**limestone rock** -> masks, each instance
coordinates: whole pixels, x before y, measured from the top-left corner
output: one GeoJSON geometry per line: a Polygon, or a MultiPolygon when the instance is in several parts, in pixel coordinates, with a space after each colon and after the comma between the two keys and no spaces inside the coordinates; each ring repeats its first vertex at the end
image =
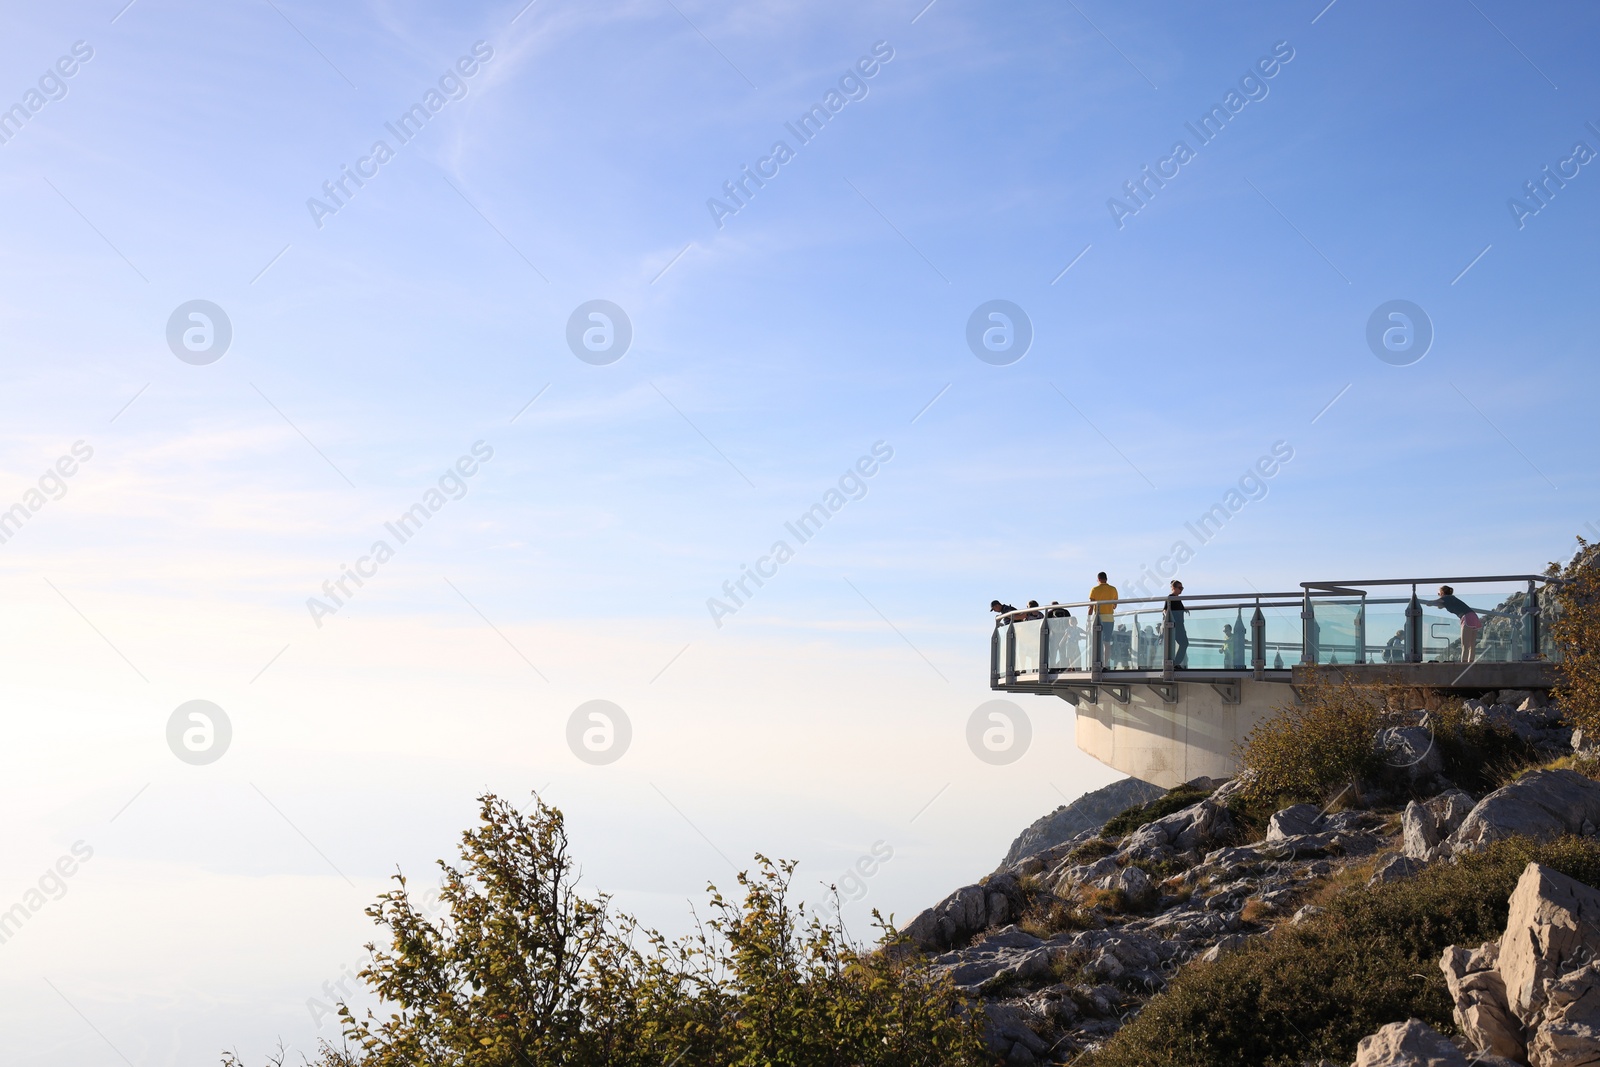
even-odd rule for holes
{"type": "Polygon", "coordinates": [[[1214,945],[1199,956],[1201,962],[1213,963],[1243,947],[1248,939],[1243,935],[1234,934],[1222,937],[1214,945]]]}
{"type": "Polygon", "coordinates": [[[1126,837],[1117,853],[1124,861],[1163,858],[1177,852],[1200,853],[1228,838],[1234,829],[1233,821],[1225,806],[1209,798],[1144,825],[1126,837]]]}
{"type": "Polygon", "coordinates": [[[1136,866],[1130,865],[1121,869],[1116,878],[1115,887],[1121,890],[1131,902],[1147,902],[1155,896],[1155,886],[1145,872],[1136,866]]]}
{"type": "Polygon", "coordinates": [[[1217,788],[1210,799],[1215,803],[1225,805],[1249,787],[1256,780],[1257,772],[1252,769],[1246,768],[1236,776],[1217,788]]]}
{"type": "Polygon", "coordinates": [[[1059,868],[1048,876],[1046,882],[1056,893],[1063,893],[1079,885],[1098,885],[1107,878],[1114,878],[1120,869],[1113,857],[1107,856],[1088,864],[1072,865],[1059,868]]]}
{"type": "Polygon", "coordinates": [[[1019,913],[1020,889],[1014,876],[1006,874],[992,876],[985,884],[967,886],[957,890],[937,905],[921,913],[906,926],[904,933],[912,943],[926,949],[945,949],[964,942],[984,930],[1007,922],[1019,913]]]}
{"type": "Polygon", "coordinates": [[[1497,968],[1499,942],[1489,942],[1472,952],[1456,945],[1446,949],[1441,962],[1449,993],[1454,1003],[1454,1018],[1463,1035],[1473,1047],[1515,1060],[1523,1058],[1522,1025],[1512,1016],[1507,1004],[1504,983],[1497,968]]]}
{"type": "Polygon", "coordinates": [[[1423,780],[1437,777],[1443,770],[1442,757],[1429,730],[1420,726],[1391,727],[1380,730],[1375,737],[1375,747],[1386,766],[1402,771],[1411,780],[1423,780]]]}
{"type": "Polygon", "coordinates": [[[1421,869],[1424,864],[1403,854],[1392,854],[1379,863],[1369,881],[1369,885],[1378,885],[1390,883],[1411,876],[1421,869]]]}
{"type": "Polygon", "coordinates": [[[1491,793],[1475,806],[1449,840],[1452,854],[1479,850],[1493,842],[1514,835],[1523,835],[1536,839],[1546,839],[1566,833],[1583,833],[1585,824],[1592,827],[1600,822],[1600,783],[1569,770],[1539,770],[1531,773],[1491,793]]]}
{"type": "Polygon", "coordinates": [[[1128,778],[1083,795],[1072,802],[1037,820],[1023,831],[1012,844],[1000,865],[1000,869],[1012,868],[1028,858],[1068,842],[1090,830],[1097,830],[1111,818],[1134,806],[1147,803],[1164,795],[1165,790],[1137,779],[1128,778]]]}
{"type": "Polygon", "coordinates": [[[1458,828],[1474,806],[1472,798],[1460,789],[1454,789],[1423,802],[1412,801],[1408,804],[1402,817],[1403,852],[1407,857],[1427,863],[1440,855],[1439,845],[1458,828]]]}
{"type": "Polygon", "coordinates": [[[1527,1051],[1530,1067],[1600,1067],[1600,962],[1593,962],[1570,971],[1545,986],[1546,1001],[1527,1051]]]}
{"type": "Polygon", "coordinates": [[[1008,1063],[1027,1064],[1038,1063],[1038,1057],[1048,1051],[1050,1045],[1037,1035],[1030,1024],[1036,1016],[1023,1001],[988,1002],[985,1009],[985,1040],[989,1049],[1008,1063]]]}
{"type": "Polygon", "coordinates": [[[1265,840],[1270,844],[1280,844],[1288,839],[1316,833],[1321,828],[1322,813],[1314,804],[1299,804],[1279,811],[1270,818],[1265,840]]]}
{"type": "Polygon", "coordinates": [[[1401,1023],[1389,1023],[1374,1034],[1362,1039],[1359,1044],[1354,1067],[1467,1067],[1469,1061],[1451,1042],[1421,1021],[1413,1018],[1401,1023]]]}
{"type": "Polygon", "coordinates": [[[1511,896],[1508,923],[1499,948],[1498,970],[1504,981],[1508,1008],[1526,1027],[1536,1025],[1547,996],[1545,984],[1576,965],[1600,956],[1600,891],[1541,865],[1529,862],[1511,896]]]}

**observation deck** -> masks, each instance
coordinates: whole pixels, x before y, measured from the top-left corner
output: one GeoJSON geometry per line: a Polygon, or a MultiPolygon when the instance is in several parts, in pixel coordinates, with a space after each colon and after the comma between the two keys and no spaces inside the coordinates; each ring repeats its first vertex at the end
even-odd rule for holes
{"type": "Polygon", "coordinates": [[[1543,574],[1303,582],[1297,592],[1182,595],[1180,611],[1169,597],[1046,605],[1000,615],[991,638],[991,689],[1058,696],[1077,708],[1077,743],[1081,749],[1122,772],[1168,788],[1201,775],[1224,777],[1236,772],[1235,750],[1257,723],[1296,698],[1293,687],[1327,679],[1391,683],[1443,690],[1548,689],[1559,681],[1559,653],[1549,636],[1549,621],[1559,609],[1549,578],[1543,574]],[[1462,621],[1433,602],[1438,588],[1447,584],[1482,623],[1471,662],[1462,658],[1462,621]]]}

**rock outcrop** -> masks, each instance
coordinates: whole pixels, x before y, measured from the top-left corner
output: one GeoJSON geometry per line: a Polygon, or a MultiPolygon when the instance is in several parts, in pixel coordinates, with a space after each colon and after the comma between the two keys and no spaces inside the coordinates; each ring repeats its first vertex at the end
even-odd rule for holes
{"type": "Polygon", "coordinates": [[[1402,816],[1403,849],[1406,857],[1426,863],[1443,855],[1442,845],[1461,825],[1475,805],[1470,795],[1458,789],[1452,789],[1424,802],[1410,801],[1402,816]]]}
{"type": "Polygon", "coordinates": [[[1485,796],[1471,811],[1448,839],[1452,854],[1480,850],[1495,841],[1517,835],[1542,840],[1565,834],[1593,835],[1600,824],[1600,783],[1570,770],[1537,770],[1485,796]]]}
{"type": "Polygon", "coordinates": [[[1376,1033],[1360,1040],[1354,1067],[1467,1067],[1468,1060],[1449,1040],[1421,1021],[1414,1019],[1385,1025],[1376,1033]]]}
{"type": "Polygon", "coordinates": [[[1528,864],[1509,900],[1510,913],[1503,938],[1470,951],[1455,945],[1445,951],[1441,964],[1454,1005],[1454,1016],[1466,1041],[1479,1051],[1536,1067],[1600,1067],[1600,891],[1536,863],[1528,864]]]}
{"type": "MultiPolygon", "coordinates": [[[[1571,771],[1534,771],[1477,801],[1444,778],[1445,762],[1425,727],[1397,727],[1374,737],[1374,745],[1392,771],[1348,793],[1375,805],[1338,811],[1301,803],[1270,814],[1261,840],[1251,841],[1235,803],[1251,779],[1190,782],[1155,811],[1186,805],[1120,833],[1104,833],[1108,819],[1143,807],[1162,793],[1140,782],[1120,782],[1051,813],[1022,832],[996,873],[952,893],[906,926],[907,951],[927,952],[931,969],[983,1005],[991,1055],[1004,1064],[1065,1064],[1103,1043],[1190,963],[1231,968],[1228,958],[1277,926],[1321,922],[1318,892],[1330,879],[1372,859],[1370,884],[1381,888],[1515,834],[1543,839],[1566,833],[1594,834],[1600,823],[1600,784],[1571,771]]],[[[1417,1020],[1395,1022],[1362,1042],[1358,1067],[1507,1067],[1600,1067],[1600,893],[1544,868],[1529,866],[1510,901],[1511,918],[1501,939],[1479,946],[1454,946],[1440,960],[1460,1036],[1450,1041],[1417,1020]]],[[[1502,692],[1466,708],[1512,747],[1571,743],[1551,708],[1531,695],[1502,692]]]]}
{"type": "Polygon", "coordinates": [[[1500,942],[1498,968],[1505,983],[1507,1003],[1512,1013],[1530,1028],[1537,1024],[1546,998],[1544,984],[1580,964],[1600,956],[1600,891],[1538,864],[1529,863],[1510,898],[1510,913],[1505,933],[1500,942]]]}
{"type": "Polygon", "coordinates": [[[1520,1021],[1512,1016],[1506,1002],[1505,985],[1498,969],[1499,942],[1489,942],[1475,950],[1470,951],[1458,946],[1448,947],[1441,962],[1449,993],[1454,1002],[1454,1018],[1463,1035],[1474,1048],[1515,1059],[1521,1057],[1524,1051],[1520,1021]]]}
{"type": "Polygon", "coordinates": [[[1029,826],[1014,840],[1000,865],[999,870],[1010,868],[1029,857],[1070,841],[1087,830],[1097,830],[1110,819],[1126,810],[1159,798],[1166,790],[1134,778],[1127,778],[1088,793],[1042,817],[1029,826]]]}
{"type": "Polygon", "coordinates": [[[1545,988],[1546,1000],[1542,1013],[1540,1025],[1528,1047],[1528,1061],[1536,1067],[1593,1067],[1600,1064],[1600,963],[1592,962],[1551,981],[1545,988]]]}

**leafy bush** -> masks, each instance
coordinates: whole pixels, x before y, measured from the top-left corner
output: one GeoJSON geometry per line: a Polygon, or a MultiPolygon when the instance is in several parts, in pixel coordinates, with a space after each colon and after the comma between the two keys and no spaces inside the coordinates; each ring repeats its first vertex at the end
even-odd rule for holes
{"type": "Polygon", "coordinates": [[[1181,784],[1162,796],[1147,803],[1130,808],[1113,817],[1102,827],[1101,834],[1105,837],[1116,837],[1132,832],[1147,823],[1186,808],[1208,797],[1211,791],[1195,789],[1181,784]]]}
{"type": "Polygon", "coordinates": [[[1323,801],[1347,783],[1375,778],[1383,767],[1374,745],[1375,734],[1394,719],[1384,689],[1345,682],[1308,687],[1301,695],[1301,703],[1280,707],[1275,715],[1256,725],[1239,750],[1240,763],[1256,775],[1244,793],[1249,799],[1277,804],[1323,801]]]}
{"type": "MultiPolygon", "coordinates": [[[[481,798],[481,826],[462,835],[461,869],[440,861],[447,918],[433,922],[413,906],[404,876],[366,912],[390,933],[387,950],[368,945],[374,960],[359,976],[385,1003],[389,1016],[357,1015],[341,1003],[344,1048],[322,1047],[317,1067],[662,1067],[844,1067],[935,1067],[984,1064],[980,1014],[946,982],[932,980],[919,954],[896,950],[897,932],[874,912],[886,951],[864,952],[852,945],[838,919],[829,925],[788,900],[793,866],[757,856],[758,871],[739,874],[742,902],[727,900],[711,886],[710,917],[690,936],[673,942],[612,911],[607,896],[579,893],[561,812],[540,802],[530,816],[491,794],[481,798]]],[[[236,1055],[224,1055],[224,1067],[241,1067],[236,1055]]]]}
{"type": "Polygon", "coordinates": [[[1445,775],[1473,796],[1481,796],[1498,788],[1539,762],[1539,753],[1531,743],[1509,732],[1497,732],[1486,724],[1472,723],[1461,701],[1455,700],[1429,711],[1429,723],[1442,760],[1445,775]]]}
{"type": "Polygon", "coordinates": [[[1360,1038],[1391,1022],[1415,1016],[1446,1033],[1454,1032],[1451,1005],[1438,963],[1444,949],[1452,944],[1475,945],[1501,936],[1508,914],[1508,898],[1526,864],[1533,859],[1590,885],[1600,885],[1600,842],[1571,837],[1542,845],[1514,838],[1455,864],[1435,864],[1412,878],[1373,888],[1358,883],[1327,898],[1324,913],[1297,925],[1280,927],[1214,964],[1192,964],[1086,1063],[1098,1067],[1230,1067],[1244,1063],[1266,1067],[1290,1067],[1322,1058],[1349,1063],[1360,1038]]]}
{"type": "Polygon", "coordinates": [[[1564,569],[1551,563],[1549,575],[1566,580],[1554,588],[1555,613],[1550,625],[1552,637],[1561,652],[1564,679],[1555,691],[1556,698],[1568,717],[1590,738],[1600,737],[1600,544],[1589,544],[1579,537],[1579,550],[1564,569]]]}

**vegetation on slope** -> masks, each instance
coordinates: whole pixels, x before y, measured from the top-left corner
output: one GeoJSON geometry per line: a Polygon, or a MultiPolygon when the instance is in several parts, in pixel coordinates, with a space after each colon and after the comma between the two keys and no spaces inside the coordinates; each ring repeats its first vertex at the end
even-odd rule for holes
{"type": "Polygon", "coordinates": [[[1600,738],[1600,544],[1589,544],[1579,537],[1579,550],[1564,569],[1552,563],[1549,574],[1566,580],[1555,587],[1553,595],[1557,609],[1551,625],[1552,636],[1561,650],[1564,678],[1554,693],[1565,713],[1590,738],[1600,738]]]}
{"type": "Polygon", "coordinates": [[[1570,837],[1543,845],[1512,838],[1454,864],[1435,864],[1411,878],[1374,887],[1359,883],[1332,891],[1322,903],[1326,910],[1300,924],[1283,926],[1214,963],[1193,963],[1086,1063],[1096,1067],[1231,1067],[1243,1063],[1272,1067],[1291,1067],[1323,1057],[1350,1063],[1360,1039],[1388,1023],[1414,1016],[1448,1034],[1455,1029],[1439,961],[1444,949],[1453,944],[1475,945],[1500,937],[1507,919],[1509,896],[1527,862],[1538,861],[1588,884],[1600,884],[1600,842],[1570,837]]]}
{"type": "MultiPolygon", "coordinates": [[[[344,1045],[322,1048],[316,1067],[663,1067],[940,1067],[982,1064],[981,1017],[947,983],[933,982],[919,956],[897,951],[865,953],[851,944],[840,922],[825,923],[788,900],[793,865],[757,857],[759,870],[738,876],[744,899],[731,901],[711,887],[710,915],[693,935],[673,942],[612,911],[607,897],[580,893],[560,811],[541,802],[526,816],[501,798],[481,797],[481,825],[463,835],[460,868],[441,862],[445,918],[432,921],[412,903],[405,878],[366,912],[390,934],[387,948],[368,945],[374,960],[359,976],[385,1003],[387,1019],[341,1006],[344,1045]]],[[[886,943],[894,938],[893,928],[877,920],[886,943]]],[[[242,1067],[236,1055],[225,1055],[226,1067],[242,1067]]]]}

